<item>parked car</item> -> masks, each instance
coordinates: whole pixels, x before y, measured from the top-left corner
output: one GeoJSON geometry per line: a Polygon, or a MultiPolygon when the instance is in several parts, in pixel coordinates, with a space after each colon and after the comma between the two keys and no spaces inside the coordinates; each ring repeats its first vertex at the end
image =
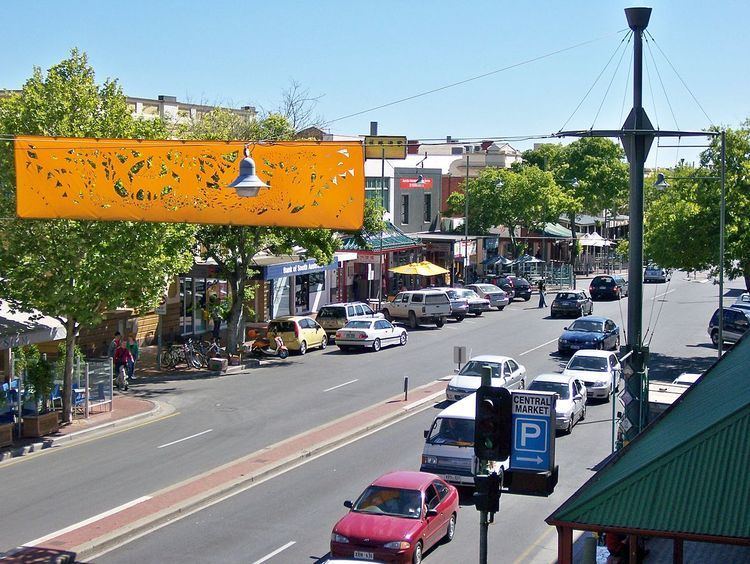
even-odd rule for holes
{"type": "Polygon", "coordinates": [[[311,348],[318,348],[325,349],[328,343],[328,339],[325,331],[316,321],[309,317],[301,316],[285,316],[274,319],[270,322],[268,328],[268,336],[272,340],[277,336],[281,337],[286,347],[291,351],[296,351],[303,356],[311,348]]]}
{"type": "Polygon", "coordinates": [[[485,276],[482,280],[483,283],[491,284],[496,286],[503,290],[507,294],[510,301],[512,301],[515,296],[515,291],[513,281],[508,279],[506,275],[491,275],[489,276],[485,276]]]}
{"type": "Polygon", "coordinates": [[[474,291],[481,297],[489,300],[491,307],[497,307],[497,309],[502,311],[509,303],[510,299],[507,293],[494,284],[480,283],[468,285],[465,287],[474,291]]]}
{"type": "Polygon", "coordinates": [[[481,297],[474,291],[468,288],[456,289],[462,297],[467,300],[468,306],[468,312],[478,317],[484,312],[490,310],[490,300],[481,297]]]}
{"type": "MultiPolygon", "coordinates": [[[[725,343],[736,343],[750,327],[750,311],[731,307],[725,307],[723,315],[723,325],[722,338],[725,343]]],[[[717,307],[709,323],[708,329],[708,333],[714,346],[719,347],[719,310],[717,307]]]]}
{"type": "Polygon", "coordinates": [[[571,358],[563,371],[563,375],[571,376],[581,381],[586,387],[588,399],[602,399],[609,401],[611,391],[614,383],[621,374],[621,365],[617,357],[613,352],[594,350],[578,350],[571,358]]]}
{"type": "Polygon", "coordinates": [[[382,313],[374,311],[369,305],[361,302],[347,302],[343,303],[336,303],[323,306],[317,313],[316,320],[324,329],[329,338],[335,337],[336,332],[341,328],[345,326],[348,321],[353,318],[376,318],[383,319],[384,317],[382,313]]]}
{"type": "Polygon", "coordinates": [[[749,312],[750,312],[750,293],[742,293],[737,299],[731,307],[749,312]]]}
{"type": "Polygon", "coordinates": [[[504,387],[510,389],[524,389],[526,385],[526,368],[508,356],[482,355],[471,358],[453,377],[446,388],[446,397],[448,401],[457,401],[475,392],[481,385],[482,370],[486,367],[490,367],[492,371],[491,386],[496,387],[504,387]]]}
{"type": "Polygon", "coordinates": [[[646,283],[652,282],[657,283],[665,283],[671,280],[671,270],[662,268],[655,265],[650,265],[645,268],[643,279],[643,282],[646,283]]]}
{"type": "Polygon", "coordinates": [[[578,317],[593,314],[593,301],[584,290],[570,290],[566,291],[558,292],[551,304],[550,316],[554,318],[561,315],[572,315],[578,317]]]}
{"type": "Polygon", "coordinates": [[[444,291],[447,294],[450,301],[451,310],[450,317],[459,322],[463,321],[463,320],[469,312],[469,304],[467,299],[463,297],[460,289],[445,287],[437,287],[432,289],[444,291]]]}
{"type": "Polygon", "coordinates": [[[621,275],[600,275],[594,277],[590,283],[589,290],[592,300],[605,299],[614,299],[618,300],[629,295],[629,285],[627,280],[621,275]]]}
{"type": "Polygon", "coordinates": [[[683,373],[673,380],[672,384],[676,385],[680,385],[689,386],[695,383],[703,374],[697,373],[683,373]]]}
{"type": "MultiPolygon", "coordinates": [[[[506,275],[503,279],[511,283],[513,291],[513,299],[522,299],[528,302],[531,298],[532,290],[531,285],[527,279],[513,275],[506,275]]],[[[497,284],[502,288],[505,289],[501,284],[497,284]]]]}
{"type": "Polygon", "coordinates": [[[451,312],[450,300],[444,291],[436,290],[418,290],[416,291],[404,291],[397,294],[393,300],[385,303],[382,308],[382,312],[386,320],[408,320],[409,325],[413,330],[421,323],[433,323],[440,329],[451,312]]]}
{"type": "Polygon", "coordinates": [[[565,328],[563,333],[558,340],[558,353],[567,354],[582,349],[618,350],[620,345],[620,329],[611,319],[595,316],[589,316],[575,320],[570,326],[565,328]]]}
{"type": "Polygon", "coordinates": [[[383,346],[396,345],[406,345],[408,337],[406,330],[393,325],[385,319],[351,319],[344,327],[336,332],[336,345],[343,351],[355,348],[370,348],[377,353],[383,346]]]}
{"type": "Polygon", "coordinates": [[[572,376],[567,376],[563,374],[543,374],[536,377],[530,385],[528,390],[555,392],[557,396],[555,408],[556,414],[556,429],[569,433],[577,422],[585,419],[587,392],[586,387],[578,380],[572,376]]]}
{"type": "Polygon", "coordinates": [[[431,473],[401,471],[387,474],[372,482],[354,502],[346,500],[343,505],[351,510],[333,526],[330,545],[331,556],[335,558],[352,558],[359,560],[409,564],[422,562],[422,554],[441,541],[450,542],[454,536],[459,504],[459,496],[456,488],[431,473]]]}

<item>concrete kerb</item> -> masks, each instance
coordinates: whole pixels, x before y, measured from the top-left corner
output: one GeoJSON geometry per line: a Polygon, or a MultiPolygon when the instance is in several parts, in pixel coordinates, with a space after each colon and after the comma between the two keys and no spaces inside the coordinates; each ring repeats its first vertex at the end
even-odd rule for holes
{"type": "Polygon", "coordinates": [[[96,436],[112,429],[125,428],[139,424],[144,421],[159,416],[167,416],[174,412],[175,408],[169,404],[155,400],[150,400],[155,406],[147,412],[136,414],[120,419],[104,423],[57,437],[51,437],[42,441],[29,444],[8,451],[0,452],[0,464],[11,459],[42,451],[63,443],[71,442],[84,437],[96,436]]]}
{"type": "MultiPolygon", "coordinates": [[[[150,515],[142,518],[111,533],[103,535],[81,545],[72,548],[79,559],[90,559],[147,534],[152,531],[226,499],[277,475],[293,468],[307,460],[344,446],[376,429],[420,412],[445,393],[444,389],[414,401],[399,409],[313,445],[309,448],[302,449],[252,473],[247,474],[150,515]]],[[[213,473],[258,456],[269,450],[298,439],[300,435],[296,435],[271,446],[263,448],[250,454],[213,469],[203,475],[213,473]]],[[[171,491],[196,480],[200,480],[202,475],[198,475],[153,493],[152,497],[171,491]]],[[[366,408],[320,426],[310,432],[324,429],[346,419],[354,417],[372,408],[366,408]]]]}

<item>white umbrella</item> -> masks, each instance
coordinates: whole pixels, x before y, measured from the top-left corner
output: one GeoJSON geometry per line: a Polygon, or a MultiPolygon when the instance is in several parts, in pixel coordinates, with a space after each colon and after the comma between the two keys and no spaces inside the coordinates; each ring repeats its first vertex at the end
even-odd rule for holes
{"type": "Polygon", "coordinates": [[[0,350],[37,343],[59,340],[66,338],[66,330],[63,324],[57,319],[46,315],[36,310],[22,311],[17,307],[12,307],[8,301],[0,300],[0,350]]]}

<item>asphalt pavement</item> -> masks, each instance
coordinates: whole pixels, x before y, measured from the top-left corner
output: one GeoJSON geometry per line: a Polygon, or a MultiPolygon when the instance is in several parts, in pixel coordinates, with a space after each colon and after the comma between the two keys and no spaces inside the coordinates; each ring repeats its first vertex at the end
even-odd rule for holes
{"type": "MultiPolygon", "coordinates": [[[[8,549],[106,511],[314,427],[392,396],[401,390],[406,375],[412,388],[452,373],[453,345],[466,345],[472,354],[507,354],[525,365],[530,376],[559,369],[563,360],[556,357],[556,339],[567,321],[548,319],[548,311],[535,308],[536,300],[515,303],[504,310],[446,325],[443,329],[424,328],[411,332],[408,346],[385,349],[379,353],[343,354],[334,347],[268,365],[251,373],[213,378],[165,378],[158,382],[136,383],[131,389],[136,394],[169,402],[178,410],[172,415],[136,428],[77,444],[68,445],[0,465],[0,476],[5,484],[0,549],[8,549]]],[[[678,274],[670,284],[647,285],[644,290],[644,322],[652,339],[651,378],[673,379],[679,371],[701,371],[716,358],[706,332],[706,324],[717,303],[717,287],[702,281],[686,281],[678,274]]],[[[627,307],[625,302],[596,302],[594,314],[608,315],[624,328],[627,307]]],[[[395,452],[410,452],[413,447],[395,441],[388,452],[380,452],[384,461],[396,460],[395,452]]],[[[262,506],[253,512],[285,514],[276,506],[262,506]]],[[[739,284],[729,284],[730,292],[738,292],[739,284]]],[[[362,471],[355,490],[361,488],[362,471]]],[[[272,481],[285,482],[285,476],[272,481]]]]}

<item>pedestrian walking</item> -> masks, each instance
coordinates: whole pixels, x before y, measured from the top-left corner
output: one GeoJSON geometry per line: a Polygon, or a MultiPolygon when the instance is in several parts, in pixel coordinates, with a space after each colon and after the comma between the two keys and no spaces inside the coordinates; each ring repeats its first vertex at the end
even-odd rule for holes
{"type": "Polygon", "coordinates": [[[113,358],[116,351],[120,346],[121,337],[121,333],[118,331],[116,331],[112,340],[109,345],[107,354],[109,358],[113,358]]]}
{"type": "Polygon", "coordinates": [[[127,342],[123,339],[120,340],[120,346],[115,351],[113,361],[114,361],[115,373],[117,376],[116,384],[119,390],[128,390],[128,366],[134,360],[131,353],[127,346],[127,342]]]}
{"type": "Polygon", "coordinates": [[[139,357],[139,346],[135,336],[131,334],[128,338],[127,347],[131,354],[132,360],[128,364],[127,368],[128,374],[129,379],[135,380],[134,371],[135,364],[139,357]]]}
{"type": "Polygon", "coordinates": [[[545,298],[546,285],[544,279],[545,278],[540,278],[538,283],[539,297],[539,303],[538,308],[546,308],[547,306],[545,298]]]}

